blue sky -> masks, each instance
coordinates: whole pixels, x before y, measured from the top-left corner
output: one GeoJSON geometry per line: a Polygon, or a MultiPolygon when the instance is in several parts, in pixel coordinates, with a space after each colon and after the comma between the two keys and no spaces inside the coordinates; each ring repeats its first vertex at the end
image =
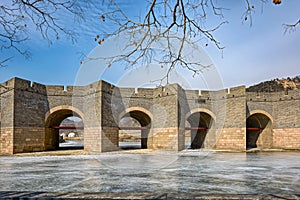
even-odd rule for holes
{"type": "MultiPolygon", "coordinates": [[[[300,26],[296,32],[284,34],[283,23],[295,23],[299,18],[300,0],[290,0],[288,1],[283,1],[281,5],[275,6],[270,2],[262,6],[260,3],[255,4],[256,11],[253,16],[253,25],[250,27],[248,23],[242,23],[242,17],[245,7],[244,1],[233,1],[227,2],[221,1],[219,3],[229,9],[224,11],[225,19],[230,22],[215,32],[215,37],[226,47],[222,53],[211,44],[203,48],[211,58],[220,74],[224,87],[229,87],[241,85],[252,85],[261,81],[288,76],[292,77],[300,74],[300,26]]],[[[87,20],[81,24],[73,22],[62,16],[62,19],[66,19],[63,23],[72,24],[68,27],[76,30],[79,34],[75,43],[63,38],[50,45],[37,34],[33,29],[31,35],[31,39],[23,44],[24,48],[28,48],[32,54],[31,58],[27,60],[15,52],[1,51],[2,56],[15,56],[12,60],[7,63],[8,67],[0,68],[0,82],[3,82],[13,77],[18,77],[45,84],[66,85],[73,85],[76,81],[76,76],[80,68],[81,54],[82,52],[87,54],[95,48],[99,48],[98,44],[94,42],[94,38],[99,32],[99,26],[104,26],[99,19],[99,12],[95,9],[91,9],[87,14],[87,20]]],[[[136,12],[144,10],[144,4],[140,1],[131,0],[126,4],[125,9],[128,13],[134,10],[136,12]]],[[[215,22],[207,20],[207,26],[215,22]]]]}

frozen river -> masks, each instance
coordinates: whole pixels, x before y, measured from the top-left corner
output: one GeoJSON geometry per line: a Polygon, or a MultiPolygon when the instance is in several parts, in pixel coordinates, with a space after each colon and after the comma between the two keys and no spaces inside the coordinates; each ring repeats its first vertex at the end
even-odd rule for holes
{"type": "Polygon", "coordinates": [[[217,153],[195,152],[186,152],[178,154],[112,154],[69,156],[50,156],[28,157],[0,157],[0,191],[32,191],[55,192],[125,192],[176,193],[180,192],[187,193],[205,193],[234,194],[238,193],[247,194],[254,194],[258,193],[269,194],[300,194],[300,153],[287,152],[279,153],[217,153]]]}

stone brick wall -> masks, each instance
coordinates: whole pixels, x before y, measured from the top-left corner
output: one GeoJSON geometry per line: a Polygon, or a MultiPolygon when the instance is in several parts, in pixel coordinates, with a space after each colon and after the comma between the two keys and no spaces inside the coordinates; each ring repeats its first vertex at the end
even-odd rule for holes
{"type": "Polygon", "coordinates": [[[102,127],[101,142],[101,152],[115,151],[118,150],[119,144],[119,131],[118,127],[102,127]]]}
{"type": "Polygon", "coordinates": [[[224,128],[221,130],[219,130],[219,134],[217,139],[216,146],[215,148],[221,150],[229,150],[242,151],[246,150],[246,134],[245,136],[246,129],[244,128],[224,128]]]}
{"type": "Polygon", "coordinates": [[[179,112],[178,91],[181,87],[177,84],[172,84],[165,87],[161,87],[154,89],[153,98],[153,111],[154,117],[153,115],[152,134],[152,139],[153,143],[152,148],[154,149],[173,150],[177,151],[182,149],[182,145],[179,144],[179,134],[180,136],[179,127],[179,123],[178,116],[179,112]]]}
{"type": "Polygon", "coordinates": [[[10,81],[3,84],[6,88],[1,87],[0,90],[0,109],[1,107],[0,114],[0,152],[5,153],[13,153],[13,126],[14,118],[13,120],[14,114],[14,105],[13,107],[14,99],[13,82],[14,81],[10,81]]]}
{"type": "Polygon", "coordinates": [[[280,129],[274,129],[273,132],[273,147],[279,149],[292,149],[290,150],[300,149],[300,128],[282,128],[280,129]]]}
{"type": "Polygon", "coordinates": [[[178,128],[176,127],[170,127],[168,128],[153,128],[151,136],[152,144],[152,149],[158,150],[162,150],[177,151],[182,150],[179,148],[178,141],[178,128]]]}
{"type": "Polygon", "coordinates": [[[215,149],[230,149],[235,150],[242,151],[246,149],[246,145],[245,140],[246,136],[245,123],[246,117],[245,113],[246,109],[246,98],[245,89],[244,85],[239,87],[231,88],[229,92],[227,90],[211,91],[202,91],[186,90],[183,95],[180,95],[182,99],[181,102],[181,107],[184,107],[181,118],[187,118],[191,113],[191,111],[197,111],[206,113],[210,115],[213,119],[213,123],[210,129],[206,135],[204,146],[207,146],[204,148],[215,149]]]}
{"type": "Polygon", "coordinates": [[[300,119],[299,115],[300,111],[300,90],[293,90],[291,91],[282,92],[264,93],[259,93],[247,92],[247,116],[249,116],[251,112],[255,111],[262,112],[265,114],[269,114],[268,118],[271,118],[270,126],[268,130],[260,134],[261,135],[258,140],[258,144],[259,144],[265,148],[286,149],[299,149],[300,143],[300,119]],[[262,145],[267,143],[267,146],[262,145]]]}
{"type": "Polygon", "coordinates": [[[101,127],[85,127],[84,144],[84,149],[89,152],[101,152],[101,137],[102,139],[101,131],[101,127]]]}
{"type": "MultiPolygon", "coordinates": [[[[231,88],[229,92],[226,96],[226,109],[225,114],[224,127],[220,133],[217,140],[216,149],[230,149],[235,150],[242,151],[246,149],[246,114],[245,116],[246,110],[246,98],[245,89],[244,85],[239,87],[231,88]]],[[[222,124],[216,128],[220,129],[222,128],[222,124]]]]}
{"type": "Polygon", "coordinates": [[[14,134],[13,138],[14,144],[14,148],[13,153],[32,152],[37,151],[41,151],[46,150],[45,145],[45,137],[44,133],[45,129],[44,127],[15,127],[14,130],[14,134]]]}
{"type": "Polygon", "coordinates": [[[185,148],[185,133],[189,136],[191,131],[184,129],[189,126],[188,118],[195,113],[201,113],[212,119],[205,134],[204,148],[213,149],[244,151],[246,147],[246,119],[254,113],[260,113],[270,118],[270,122],[258,137],[257,144],[258,148],[300,149],[300,120],[298,116],[300,112],[300,94],[299,90],[285,92],[265,93],[257,93],[245,92],[245,86],[232,88],[228,90],[210,91],[184,90],[178,83],[152,89],[148,88],[120,88],[101,80],[86,86],[48,86],[16,78],[3,83],[0,89],[0,153],[9,153],[40,151],[54,149],[58,146],[58,131],[52,127],[57,126],[65,118],[72,115],[77,115],[83,119],[84,127],[84,149],[89,152],[100,152],[117,150],[119,139],[119,121],[125,116],[135,117],[141,125],[150,128],[145,140],[147,148],[179,151],[185,148]]]}
{"type": "Polygon", "coordinates": [[[13,134],[13,127],[1,127],[0,147],[0,153],[5,153],[10,154],[14,153],[13,134]]]}
{"type": "Polygon", "coordinates": [[[40,151],[45,150],[45,133],[44,135],[45,127],[45,113],[49,108],[47,97],[45,94],[46,88],[34,83],[30,87],[30,82],[19,79],[15,79],[15,83],[14,94],[15,92],[14,101],[14,153],[25,152],[40,151]]]}

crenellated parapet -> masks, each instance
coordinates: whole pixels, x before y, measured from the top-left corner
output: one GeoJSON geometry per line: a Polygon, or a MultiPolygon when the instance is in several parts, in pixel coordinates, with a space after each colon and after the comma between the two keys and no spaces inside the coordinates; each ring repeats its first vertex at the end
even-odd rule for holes
{"type": "Polygon", "coordinates": [[[157,98],[172,95],[177,95],[178,91],[184,91],[186,99],[195,99],[212,100],[236,98],[246,96],[246,101],[258,101],[256,102],[265,101],[280,101],[291,100],[300,98],[300,90],[291,90],[276,92],[246,92],[245,86],[240,86],[226,89],[210,91],[206,90],[186,90],[182,88],[177,84],[171,84],[163,87],[151,88],[128,88],[118,87],[102,80],[95,82],[85,86],[74,86],[52,85],[46,85],[18,78],[13,78],[1,84],[0,90],[0,94],[12,89],[20,90],[25,91],[47,95],[71,96],[73,95],[84,96],[90,94],[96,93],[101,91],[106,93],[125,96],[127,97],[140,98],[144,97],[149,98],[157,98]]]}
{"type": "Polygon", "coordinates": [[[234,98],[243,97],[245,96],[246,90],[245,86],[237,86],[239,87],[235,87],[226,89],[209,91],[210,90],[185,90],[185,94],[187,99],[194,99],[211,100],[221,100],[234,98]]]}
{"type": "MultiPolygon", "coordinates": [[[[234,87],[232,88],[212,91],[204,90],[187,90],[183,89],[180,85],[176,84],[172,84],[155,88],[130,88],[118,87],[105,81],[101,80],[90,84],[85,86],[75,86],[53,85],[46,85],[18,78],[13,78],[1,84],[0,93],[2,93],[8,90],[13,89],[25,91],[47,95],[52,96],[69,96],[73,95],[82,96],[95,93],[102,92],[110,94],[119,95],[136,98],[144,97],[149,98],[157,98],[172,95],[177,95],[184,92],[187,99],[204,99],[208,100],[211,99],[215,100],[219,99],[240,97],[245,95],[245,86],[234,87]]],[[[249,99],[259,98],[257,94],[256,94],[247,93],[248,100],[249,99]]],[[[286,97],[286,94],[281,96],[286,97]]],[[[296,95],[291,94],[292,96],[296,95]]]]}
{"type": "Polygon", "coordinates": [[[247,99],[247,101],[261,102],[263,101],[268,102],[287,101],[298,99],[299,101],[300,97],[300,90],[298,89],[296,90],[290,90],[275,92],[248,92],[246,93],[247,99]]]}
{"type": "Polygon", "coordinates": [[[92,93],[96,93],[100,91],[113,93],[112,92],[114,86],[104,81],[98,81],[94,83],[84,86],[75,86],[53,85],[46,85],[18,78],[13,78],[1,84],[0,90],[0,94],[8,90],[13,90],[11,89],[30,92],[32,93],[36,93],[44,95],[53,96],[70,96],[75,95],[82,96],[87,95],[92,93]]]}

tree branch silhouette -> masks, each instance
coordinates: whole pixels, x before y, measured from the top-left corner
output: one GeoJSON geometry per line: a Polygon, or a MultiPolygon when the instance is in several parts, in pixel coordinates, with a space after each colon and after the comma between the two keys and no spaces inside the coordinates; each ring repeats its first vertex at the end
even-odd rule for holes
{"type": "MultiPolygon", "coordinates": [[[[223,15],[224,7],[218,6],[217,1],[211,0],[149,0],[146,13],[138,18],[130,17],[118,4],[115,0],[104,1],[110,5],[110,11],[100,13],[100,19],[105,23],[114,28],[112,31],[103,30],[95,39],[100,45],[105,40],[114,36],[128,35],[129,39],[124,53],[110,57],[100,58],[107,61],[108,68],[114,63],[124,62],[128,68],[137,65],[154,61],[168,68],[167,73],[163,78],[167,80],[171,72],[176,66],[180,66],[190,70],[194,75],[200,73],[205,69],[209,67],[203,64],[195,63],[187,59],[183,52],[187,45],[201,44],[200,41],[206,46],[211,44],[221,51],[225,48],[215,36],[215,31],[228,22],[223,15]],[[207,17],[219,17],[219,23],[212,25],[206,23],[207,17]],[[155,53],[155,45],[162,40],[166,41],[164,48],[155,53]],[[206,26],[211,25],[211,29],[206,26]]],[[[255,10],[254,3],[250,0],[244,0],[246,5],[245,11],[242,15],[242,22],[248,22],[252,27],[252,17],[255,10]]],[[[294,31],[297,24],[286,26],[294,31]]],[[[282,0],[273,0],[274,5],[280,4],[282,0]]],[[[255,0],[264,4],[269,2],[268,0],[255,0]]],[[[96,58],[86,58],[87,61],[96,58]]]]}
{"type": "MultiPolygon", "coordinates": [[[[30,52],[22,47],[21,44],[26,41],[29,40],[32,33],[30,26],[33,26],[40,35],[51,44],[54,41],[59,39],[61,35],[67,36],[69,38],[74,42],[76,39],[76,33],[61,23],[59,15],[63,13],[66,13],[78,19],[83,19],[83,10],[79,3],[75,0],[46,0],[48,1],[40,0],[10,0],[12,1],[0,2],[0,39],[1,51],[12,49],[26,58],[30,58],[30,52]]],[[[9,59],[5,58],[0,62],[0,66],[5,66],[5,64],[9,59]]]]}
{"type": "MultiPolygon", "coordinates": [[[[227,23],[223,18],[222,12],[224,8],[216,6],[214,0],[203,0],[199,1],[181,0],[170,1],[166,0],[153,0],[149,1],[148,8],[144,16],[139,19],[133,19],[124,12],[114,0],[110,0],[111,10],[100,15],[102,22],[108,24],[112,27],[116,27],[111,33],[105,30],[100,33],[101,37],[99,39],[95,38],[95,41],[101,41],[113,36],[119,36],[122,34],[128,35],[130,39],[126,47],[126,53],[110,57],[102,58],[106,60],[109,66],[114,63],[125,62],[128,68],[143,63],[149,63],[153,61],[168,68],[167,73],[163,78],[167,80],[172,70],[178,65],[188,69],[195,74],[201,73],[203,69],[209,67],[203,64],[192,62],[185,57],[184,52],[184,48],[188,45],[195,45],[199,40],[204,40],[207,46],[209,41],[217,48],[222,51],[224,47],[216,38],[213,33],[223,25],[227,23]],[[204,24],[209,12],[212,12],[212,15],[219,17],[222,21],[208,29],[204,24]],[[163,40],[166,44],[159,52],[159,57],[155,51],[156,45],[163,40]]],[[[85,58],[89,60],[94,58],[85,58]]]]}
{"type": "Polygon", "coordinates": [[[290,33],[296,31],[296,27],[300,25],[300,18],[296,23],[292,24],[283,24],[284,30],[285,28],[285,33],[289,32],[290,33]]]}

